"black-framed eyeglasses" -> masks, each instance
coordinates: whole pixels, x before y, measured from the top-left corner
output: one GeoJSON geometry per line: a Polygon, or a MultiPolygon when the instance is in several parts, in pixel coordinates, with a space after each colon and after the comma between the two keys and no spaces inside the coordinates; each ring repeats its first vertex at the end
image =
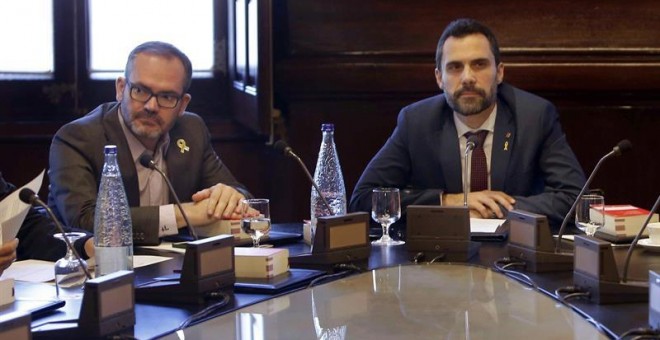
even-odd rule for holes
{"type": "Polygon", "coordinates": [[[134,84],[127,82],[129,89],[130,97],[134,100],[144,103],[148,102],[152,97],[156,97],[158,105],[164,108],[172,108],[176,107],[179,101],[183,96],[175,93],[154,93],[148,88],[140,85],[134,84]]]}

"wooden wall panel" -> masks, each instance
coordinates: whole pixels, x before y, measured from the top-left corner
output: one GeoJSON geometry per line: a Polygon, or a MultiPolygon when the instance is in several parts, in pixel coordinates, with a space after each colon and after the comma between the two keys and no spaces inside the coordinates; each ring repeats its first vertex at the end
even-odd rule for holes
{"type": "MultiPolygon", "coordinates": [[[[50,139],[36,138],[23,138],[15,140],[8,140],[4,139],[0,140],[0,159],[2,159],[0,170],[5,180],[19,187],[25,184],[39,174],[40,171],[48,168],[48,152],[50,145],[50,139]]],[[[45,201],[47,200],[48,190],[48,179],[46,174],[44,184],[39,192],[40,198],[45,201]]]]}
{"type": "Polygon", "coordinates": [[[598,160],[623,138],[629,139],[633,145],[631,152],[606,161],[592,183],[592,187],[604,190],[607,203],[615,204],[634,203],[649,209],[660,193],[660,176],[657,175],[660,170],[660,163],[657,157],[658,151],[654,136],[660,125],[660,115],[657,108],[651,110],[641,107],[606,107],[594,105],[592,106],[583,106],[565,107],[562,112],[562,123],[573,149],[586,172],[592,171],[598,160]]]}
{"type": "Polygon", "coordinates": [[[285,22],[288,28],[290,51],[292,55],[335,55],[398,54],[424,53],[435,48],[437,40],[447,23],[459,17],[472,17],[485,23],[496,33],[502,47],[527,50],[534,48],[584,49],[595,48],[658,48],[660,40],[657,18],[660,10],[656,1],[644,0],[630,2],[589,0],[583,1],[562,0],[541,2],[511,1],[500,1],[496,2],[484,0],[464,2],[425,0],[406,2],[395,0],[366,0],[357,2],[350,0],[288,0],[279,4],[287,7],[285,22]]]}

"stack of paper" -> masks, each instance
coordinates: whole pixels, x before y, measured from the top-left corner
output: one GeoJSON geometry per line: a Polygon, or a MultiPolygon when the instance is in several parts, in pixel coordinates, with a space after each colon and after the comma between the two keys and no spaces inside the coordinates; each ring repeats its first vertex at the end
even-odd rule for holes
{"type": "Polygon", "coordinates": [[[238,247],[234,248],[235,260],[235,271],[236,277],[243,278],[270,278],[287,272],[289,268],[288,258],[289,254],[288,249],[266,248],[244,248],[238,247]]]}

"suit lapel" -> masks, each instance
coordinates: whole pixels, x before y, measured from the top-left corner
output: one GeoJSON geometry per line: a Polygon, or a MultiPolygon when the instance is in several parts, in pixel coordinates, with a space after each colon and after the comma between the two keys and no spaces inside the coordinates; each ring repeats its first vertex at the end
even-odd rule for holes
{"type": "Polygon", "coordinates": [[[113,144],[117,146],[118,152],[118,161],[125,189],[130,206],[139,206],[140,202],[139,187],[136,168],[125,136],[119,122],[118,113],[118,104],[115,108],[110,110],[104,117],[105,130],[106,138],[109,144],[113,144]]]}
{"type": "MultiPolygon", "coordinates": [[[[167,174],[173,187],[175,192],[179,193],[179,195],[184,192],[183,188],[187,187],[184,182],[185,177],[180,175],[187,173],[189,169],[185,168],[190,165],[186,164],[187,156],[190,150],[183,135],[178,127],[178,122],[170,131],[170,140],[165,159],[167,166],[167,174]],[[184,148],[188,146],[187,150],[183,149],[184,153],[181,148],[184,148]],[[173,174],[179,174],[179,176],[173,176],[173,174]]],[[[173,202],[173,197],[170,197],[170,201],[173,202]]]]}
{"type": "Polygon", "coordinates": [[[446,190],[449,192],[462,192],[462,185],[461,158],[457,132],[452,116],[452,112],[448,105],[444,105],[441,114],[442,118],[440,128],[437,132],[433,142],[438,145],[437,152],[439,153],[438,158],[440,161],[440,167],[445,183],[446,190]]]}
{"type": "Polygon", "coordinates": [[[491,159],[491,190],[500,191],[504,191],[504,186],[516,131],[515,130],[515,121],[512,113],[507,105],[505,105],[500,101],[498,108],[494,131],[491,159]]]}

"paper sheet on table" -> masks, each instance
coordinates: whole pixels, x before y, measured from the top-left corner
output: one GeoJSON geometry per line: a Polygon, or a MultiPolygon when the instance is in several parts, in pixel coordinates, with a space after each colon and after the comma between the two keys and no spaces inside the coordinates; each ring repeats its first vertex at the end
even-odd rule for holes
{"type": "Polygon", "coordinates": [[[498,227],[503,224],[507,220],[501,219],[488,219],[474,218],[470,218],[470,231],[473,233],[495,233],[498,227]]]}
{"type": "MultiPolygon", "coordinates": [[[[54,281],[54,262],[30,259],[32,260],[16,261],[7,269],[6,269],[0,278],[4,279],[8,278],[12,278],[18,281],[37,282],[43,283],[44,282],[54,281]]],[[[143,255],[136,255],[134,258],[134,268],[137,268],[172,259],[170,257],[143,255]]],[[[93,273],[94,262],[93,258],[86,261],[88,263],[88,267],[93,273]]]]}
{"type": "MultiPolygon", "coordinates": [[[[137,268],[164,261],[172,259],[169,257],[149,255],[133,255],[133,268],[137,268]]],[[[93,257],[86,260],[89,269],[93,272],[95,268],[95,258],[93,257]]]]}
{"type": "Polygon", "coordinates": [[[19,192],[24,188],[28,188],[37,193],[41,187],[45,170],[42,170],[40,174],[24,186],[19,188],[3,199],[0,203],[0,244],[3,244],[12,240],[15,238],[29,210],[30,205],[22,202],[19,197],[19,192]]]}
{"type": "Polygon", "coordinates": [[[26,260],[14,262],[2,275],[1,278],[12,278],[18,281],[37,282],[48,282],[54,280],[54,262],[38,260],[26,260]]]}
{"type": "Polygon", "coordinates": [[[135,255],[133,259],[133,264],[134,268],[137,268],[157,263],[173,259],[169,257],[158,256],[146,255],[135,255]]]}
{"type": "MultiPolygon", "coordinates": [[[[562,239],[565,240],[575,241],[574,240],[574,235],[568,235],[564,234],[566,235],[562,235],[562,239]]],[[[557,239],[558,235],[556,234],[552,236],[554,237],[552,238],[557,239]]]]}
{"type": "Polygon", "coordinates": [[[180,254],[184,254],[186,249],[184,248],[177,248],[173,247],[173,243],[172,242],[168,242],[162,241],[159,245],[155,246],[140,246],[140,248],[146,249],[150,249],[155,250],[159,252],[171,252],[180,254]]]}

